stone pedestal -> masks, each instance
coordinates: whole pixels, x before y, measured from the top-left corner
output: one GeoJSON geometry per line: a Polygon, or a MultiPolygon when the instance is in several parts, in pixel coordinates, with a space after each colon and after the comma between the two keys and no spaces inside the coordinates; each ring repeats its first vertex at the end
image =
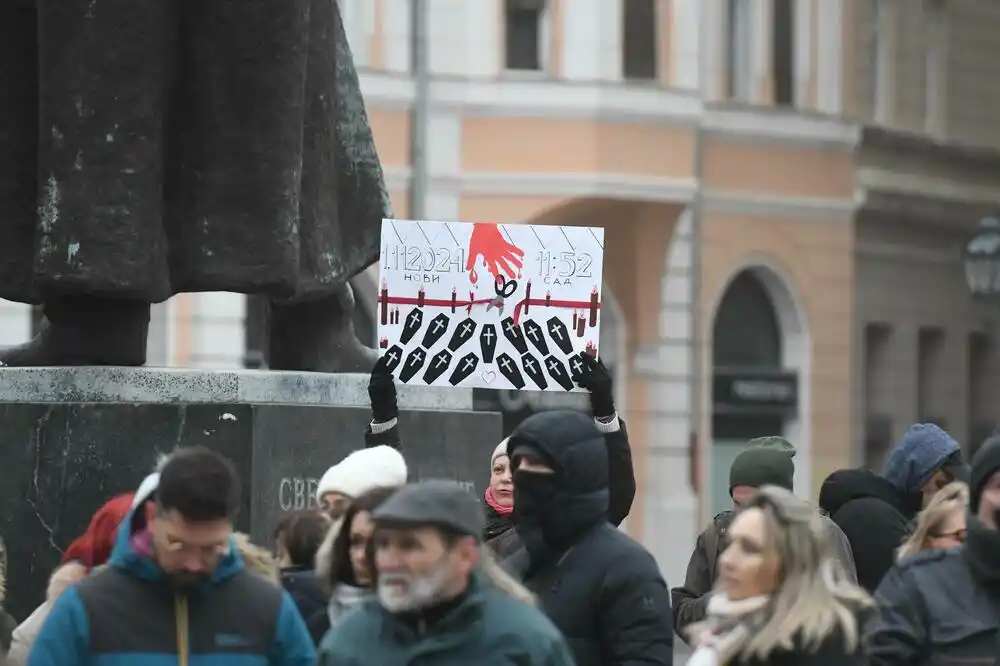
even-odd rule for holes
{"type": "MultiPolygon", "coordinates": [[[[364,444],[364,431],[370,419],[366,375],[332,375],[259,371],[214,371],[144,368],[5,368],[0,373],[0,532],[7,542],[9,562],[9,611],[22,620],[43,598],[48,575],[58,563],[62,550],[85,529],[92,513],[114,494],[134,490],[154,465],[158,455],[179,446],[204,445],[221,452],[235,463],[244,485],[238,528],[249,532],[257,543],[271,547],[270,533],[281,512],[314,506],[316,481],[327,468],[364,444]]],[[[448,477],[468,482],[479,493],[488,481],[490,452],[501,438],[501,415],[472,411],[472,392],[400,386],[400,432],[411,478],[448,477]]]]}

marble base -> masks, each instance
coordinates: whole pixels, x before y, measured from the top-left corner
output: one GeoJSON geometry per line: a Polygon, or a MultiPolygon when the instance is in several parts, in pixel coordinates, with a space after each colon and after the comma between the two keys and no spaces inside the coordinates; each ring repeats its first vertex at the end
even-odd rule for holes
{"type": "MultiPolygon", "coordinates": [[[[313,506],[317,477],[351,451],[364,446],[364,431],[370,419],[366,375],[331,375],[261,371],[210,371],[145,368],[0,368],[0,532],[8,543],[9,611],[22,620],[43,599],[47,576],[57,566],[62,550],[85,529],[92,513],[113,494],[134,490],[160,455],[179,446],[206,445],[224,454],[236,464],[244,485],[238,528],[249,532],[257,543],[270,547],[273,527],[281,512],[313,506]]],[[[479,492],[488,480],[490,452],[501,438],[502,421],[498,413],[472,411],[472,392],[400,387],[400,430],[412,477],[449,477],[467,482],[479,492]]]]}

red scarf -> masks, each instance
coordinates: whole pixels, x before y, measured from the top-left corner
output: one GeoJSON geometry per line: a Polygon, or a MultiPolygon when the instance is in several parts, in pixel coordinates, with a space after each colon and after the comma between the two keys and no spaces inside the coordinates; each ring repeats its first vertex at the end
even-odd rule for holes
{"type": "Polygon", "coordinates": [[[500,505],[495,499],[490,488],[488,487],[485,493],[485,499],[487,503],[498,515],[505,516],[510,515],[514,509],[513,505],[505,506],[500,505]]]}

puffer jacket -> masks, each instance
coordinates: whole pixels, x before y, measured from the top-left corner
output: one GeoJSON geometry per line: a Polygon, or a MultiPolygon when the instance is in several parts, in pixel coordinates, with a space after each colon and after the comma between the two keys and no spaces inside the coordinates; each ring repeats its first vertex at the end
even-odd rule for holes
{"type": "Polygon", "coordinates": [[[538,598],[539,605],[567,639],[578,666],[647,666],[672,664],[673,638],[669,591],[652,556],[639,544],[608,522],[609,490],[608,454],[604,439],[591,418],[577,412],[559,410],[539,413],[525,420],[511,436],[511,447],[525,445],[536,449],[556,466],[553,481],[558,487],[554,500],[536,515],[520,513],[518,531],[526,545],[502,563],[538,598]]]}

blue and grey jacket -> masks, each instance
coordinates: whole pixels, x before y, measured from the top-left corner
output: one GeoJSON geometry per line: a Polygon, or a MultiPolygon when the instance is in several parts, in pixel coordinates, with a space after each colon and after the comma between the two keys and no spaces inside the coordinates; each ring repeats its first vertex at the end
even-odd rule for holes
{"type": "Polygon", "coordinates": [[[136,514],[125,521],[119,531],[109,566],[68,589],[56,602],[30,653],[29,666],[312,666],[316,660],[314,645],[291,598],[280,587],[246,571],[234,545],[204,587],[187,596],[177,595],[168,584],[161,569],[149,558],[135,551],[131,542],[136,514]]]}

